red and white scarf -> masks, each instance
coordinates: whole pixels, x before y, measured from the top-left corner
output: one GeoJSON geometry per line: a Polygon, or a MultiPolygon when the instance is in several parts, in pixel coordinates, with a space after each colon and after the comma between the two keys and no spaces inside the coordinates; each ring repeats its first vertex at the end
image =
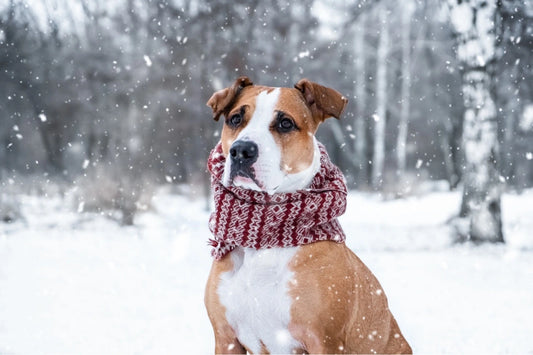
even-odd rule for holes
{"type": "Polygon", "coordinates": [[[345,234],[336,218],[345,212],[347,190],[344,177],[340,169],[331,162],[324,146],[319,143],[320,157],[320,168],[307,189],[289,193],[276,193],[271,195],[266,192],[255,191],[233,186],[226,187],[222,184],[225,162],[220,143],[211,151],[208,162],[208,169],[211,174],[211,183],[214,195],[215,209],[209,219],[209,227],[214,236],[208,243],[213,246],[212,255],[217,261],[238,246],[257,249],[297,246],[325,240],[329,240],[341,243],[345,241],[345,234]]]}

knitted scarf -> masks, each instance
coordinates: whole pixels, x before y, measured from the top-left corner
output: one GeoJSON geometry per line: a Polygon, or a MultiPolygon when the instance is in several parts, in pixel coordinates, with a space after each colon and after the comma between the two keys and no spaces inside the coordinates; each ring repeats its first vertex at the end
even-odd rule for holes
{"type": "Polygon", "coordinates": [[[297,246],[325,240],[329,240],[341,243],[345,241],[345,235],[336,217],[345,213],[347,188],[341,170],[331,162],[323,145],[319,143],[320,156],[320,168],[307,189],[289,193],[276,193],[271,195],[266,192],[250,190],[234,186],[226,187],[222,184],[225,162],[220,143],[211,151],[208,162],[208,169],[211,174],[211,183],[214,196],[214,211],[210,216],[209,227],[214,236],[208,243],[213,246],[212,255],[215,259],[220,259],[238,246],[257,249],[297,246]]]}

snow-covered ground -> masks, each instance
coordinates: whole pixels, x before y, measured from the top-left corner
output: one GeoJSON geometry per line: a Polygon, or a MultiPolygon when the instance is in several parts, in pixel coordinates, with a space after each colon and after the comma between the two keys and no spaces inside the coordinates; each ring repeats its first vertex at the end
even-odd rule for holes
{"type": "MultiPolygon", "coordinates": [[[[136,227],[122,227],[106,217],[77,213],[65,199],[21,196],[25,221],[0,225],[0,353],[25,354],[109,354],[144,353],[209,354],[213,348],[212,332],[203,304],[203,290],[211,262],[206,240],[210,236],[203,201],[167,193],[163,190],[154,197],[153,209],[138,216],[136,227]]],[[[348,235],[348,244],[375,273],[386,291],[392,310],[416,353],[532,353],[533,315],[533,190],[518,195],[507,195],[502,199],[507,246],[450,245],[449,228],[444,222],[458,209],[460,197],[457,193],[438,192],[402,200],[384,201],[374,194],[350,193],[348,211],[341,221],[348,235]]]]}

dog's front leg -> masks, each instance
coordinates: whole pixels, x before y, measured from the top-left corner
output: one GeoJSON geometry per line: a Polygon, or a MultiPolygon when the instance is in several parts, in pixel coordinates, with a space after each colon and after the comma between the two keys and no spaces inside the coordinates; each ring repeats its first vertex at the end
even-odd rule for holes
{"type": "Polygon", "coordinates": [[[229,324],[225,315],[226,310],[220,301],[219,296],[217,291],[220,280],[220,275],[232,269],[233,265],[230,257],[226,257],[221,260],[213,262],[211,270],[206,287],[204,300],[208,314],[210,320],[215,334],[215,354],[246,354],[246,349],[238,340],[234,330],[229,324]]]}
{"type": "Polygon", "coordinates": [[[215,354],[246,354],[247,352],[246,350],[240,343],[237,338],[229,339],[226,335],[222,334],[215,334],[215,354]]]}

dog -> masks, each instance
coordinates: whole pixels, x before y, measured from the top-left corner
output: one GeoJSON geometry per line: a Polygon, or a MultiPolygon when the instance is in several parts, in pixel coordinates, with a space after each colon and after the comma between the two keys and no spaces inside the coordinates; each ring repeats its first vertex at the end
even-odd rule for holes
{"type": "Polygon", "coordinates": [[[343,213],[346,192],[343,177],[339,178],[338,168],[330,164],[323,146],[314,138],[318,126],[329,117],[339,118],[348,101],[338,92],[303,78],[292,88],[278,88],[254,85],[248,77],[240,77],[230,86],[213,94],[206,104],[212,109],[214,120],[225,117],[220,141],[211,154],[209,165],[215,190],[215,204],[219,207],[210,218],[210,227],[216,238],[212,240],[214,260],[205,291],[205,304],[214,332],[216,353],[412,353],[411,349],[389,309],[387,299],[376,277],[344,243],[343,231],[334,216],[343,213]],[[271,221],[281,214],[279,226],[271,221]],[[316,193],[310,187],[319,186],[316,193]],[[329,202],[327,209],[320,207],[329,202]],[[294,201],[302,195],[303,200],[294,201]]]}

